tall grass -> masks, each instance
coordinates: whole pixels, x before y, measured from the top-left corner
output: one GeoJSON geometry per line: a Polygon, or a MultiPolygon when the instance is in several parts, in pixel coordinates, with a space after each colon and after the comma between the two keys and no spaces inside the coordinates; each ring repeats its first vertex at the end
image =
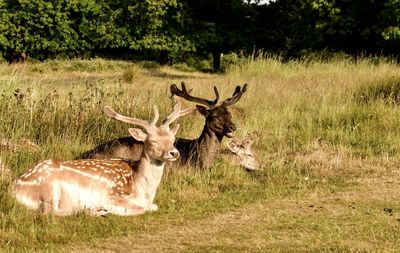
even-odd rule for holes
{"type": "MultiPolygon", "coordinates": [[[[47,250],[54,251],[74,243],[93,242],[100,238],[123,236],[158,231],[166,224],[190,224],[210,215],[261,202],[294,199],[302,200],[311,194],[332,194],[352,185],[358,180],[372,175],[376,177],[388,169],[388,161],[395,162],[400,151],[400,131],[397,88],[400,77],[400,67],[390,61],[361,59],[356,62],[346,58],[322,62],[307,59],[284,62],[278,57],[247,59],[243,64],[230,67],[225,75],[213,75],[166,68],[147,69],[139,64],[117,61],[54,61],[21,65],[0,65],[0,136],[16,142],[25,137],[39,144],[38,151],[0,149],[0,159],[11,169],[12,175],[0,177],[0,246],[7,251],[47,250]],[[112,217],[104,218],[90,217],[83,213],[70,217],[45,216],[26,209],[15,202],[8,192],[8,183],[30,165],[42,159],[52,158],[64,160],[73,159],[83,152],[106,140],[127,135],[127,125],[107,119],[102,112],[102,107],[108,103],[124,114],[150,119],[152,105],[157,103],[163,116],[172,110],[172,102],[169,98],[169,85],[184,80],[196,95],[212,97],[214,84],[221,91],[222,99],[231,96],[237,84],[249,83],[249,90],[237,104],[232,107],[233,119],[238,127],[237,136],[252,135],[256,141],[254,145],[264,162],[264,171],[250,174],[218,158],[210,170],[201,172],[197,171],[171,169],[167,171],[156,199],[161,208],[159,212],[137,217],[112,217]]],[[[180,119],[182,127],[178,135],[195,138],[201,131],[204,119],[198,115],[180,119]]],[[[366,226],[360,233],[361,240],[369,237],[366,226]]],[[[389,236],[390,230],[381,229],[382,241],[389,236]]],[[[395,249],[395,244],[388,244],[387,249],[395,249]]],[[[383,205],[379,200],[370,204],[383,205]]],[[[279,232],[286,233],[285,227],[279,232]]]]}

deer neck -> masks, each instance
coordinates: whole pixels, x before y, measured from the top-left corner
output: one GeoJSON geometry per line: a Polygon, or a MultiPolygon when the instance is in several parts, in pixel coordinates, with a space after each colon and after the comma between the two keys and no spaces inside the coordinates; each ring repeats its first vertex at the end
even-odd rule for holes
{"type": "Polygon", "coordinates": [[[154,159],[150,157],[144,152],[138,164],[138,168],[136,172],[133,177],[134,182],[133,187],[135,187],[134,191],[141,195],[142,195],[152,203],[156,193],[156,191],[161,181],[162,175],[163,175],[165,162],[154,159]]]}
{"type": "Polygon", "coordinates": [[[197,158],[199,163],[200,168],[209,168],[212,164],[214,160],[214,159],[218,153],[220,148],[223,136],[217,136],[215,132],[211,130],[206,126],[203,131],[199,138],[197,140],[197,150],[198,154],[197,158]]]}

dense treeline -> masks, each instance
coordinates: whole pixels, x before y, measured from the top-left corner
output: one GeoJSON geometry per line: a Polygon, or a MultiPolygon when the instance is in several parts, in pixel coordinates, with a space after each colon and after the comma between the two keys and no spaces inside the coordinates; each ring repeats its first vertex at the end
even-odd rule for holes
{"type": "Polygon", "coordinates": [[[354,55],[363,54],[393,55],[398,56],[400,52],[400,0],[275,0],[264,6],[250,1],[234,0],[78,0],[3,0],[0,3],[0,56],[10,61],[23,53],[37,59],[43,59],[59,57],[87,57],[100,54],[116,57],[130,57],[144,59],[157,60],[161,63],[186,61],[190,55],[203,56],[212,55],[214,60],[214,70],[220,69],[220,53],[235,51],[249,53],[261,49],[265,52],[278,53],[285,57],[297,57],[315,51],[335,52],[339,51],[354,55]]]}

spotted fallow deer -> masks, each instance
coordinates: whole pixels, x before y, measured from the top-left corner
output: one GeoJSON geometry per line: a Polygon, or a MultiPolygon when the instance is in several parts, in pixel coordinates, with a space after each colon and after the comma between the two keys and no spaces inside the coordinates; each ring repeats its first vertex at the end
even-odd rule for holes
{"type": "Polygon", "coordinates": [[[256,153],[251,148],[253,142],[250,136],[248,136],[241,140],[231,139],[226,142],[227,150],[224,150],[224,154],[223,158],[229,162],[231,162],[236,165],[239,164],[244,168],[249,171],[260,170],[260,163],[256,153]]]}
{"type": "Polygon", "coordinates": [[[88,210],[90,214],[98,215],[110,213],[120,215],[134,215],[141,214],[147,211],[154,211],[159,209],[153,201],[163,173],[165,162],[172,162],[179,158],[179,152],[174,146],[175,136],[179,128],[178,124],[170,130],[169,125],[178,118],[190,112],[190,108],[180,111],[180,104],[176,103],[172,114],[167,117],[158,128],[156,125],[159,115],[156,107],[154,107],[154,118],[150,123],[144,120],[124,116],[117,113],[109,106],[104,107],[104,111],[107,116],[117,120],[143,127],[145,132],[137,128],[130,128],[129,131],[133,138],[143,141],[143,150],[140,160],[136,162],[128,162],[122,159],[110,159],[106,160],[96,159],[77,160],[62,162],[51,160],[45,160],[32,167],[13,182],[12,191],[18,201],[33,209],[38,209],[46,213],[53,213],[57,215],[69,215],[82,210],[88,210]]]}
{"type": "MultiPolygon", "coordinates": [[[[203,105],[196,105],[197,109],[206,119],[202,134],[196,139],[192,140],[181,138],[177,138],[175,145],[181,154],[180,163],[185,165],[189,164],[202,169],[210,168],[220,148],[224,136],[231,138],[236,128],[235,124],[232,121],[232,116],[227,107],[239,101],[242,96],[247,89],[247,83],[243,87],[237,86],[232,97],[225,100],[218,106],[217,105],[220,97],[216,86],[214,90],[216,97],[213,101],[197,97],[190,95],[183,81],[181,84],[181,90],[173,83],[170,88],[171,94],[192,102],[195,102],[203,105]]],[[[135,161],[139,159],[139,155],[143,147],[142,142],[131,137],[121,137],[107,142],[84,154],[83,157],[90,158],[104,158],[117,157],[135,161]]]]}

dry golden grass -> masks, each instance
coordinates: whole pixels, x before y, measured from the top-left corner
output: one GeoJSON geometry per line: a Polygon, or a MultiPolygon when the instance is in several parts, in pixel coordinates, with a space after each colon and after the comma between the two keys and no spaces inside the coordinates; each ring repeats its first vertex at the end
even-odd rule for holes
{"type": "MultiPolygon", "coordinates": [[[[183,72],[170,67],[148,66],[149,64],[97,59],[92,61],[54,61],[21,65],[0,65],[1,136],[15,142],[26,138],[39,145],[37,150],[0,150],[0,159],[11,171],[11,177],[0,177],[0,247],[6,251],[143,252],[396,252],[400,246],[400,191],[399,187],[400,149],[400,114],[397,102],[384,90],[369,87],[386,87],[390,80],[390,92],[400,90],[400,66],[383,59],[361,59],[356,63],[348,59],[334,60],[330,62],[294,61],[283,63],[276,57],[251,60],[241,66],[232,66],[227,73],[216,75],[194,72],[183,72]],[[165,115],[173,103],[169,97],[169,84],[183,81],[193,90],[193,94],[213,98],[213,85],[217,86],[223,98],[229,97],[237,84],[249,83],[249,90],[232,109],[233,119],[238,126],[237,137],[252,135],[254,142],[253,146],[264,162],[262,171],[249,173],[218,158],[211,169],[206,171],[170,170],[166,173],[156,199],[160,207],[158,212],[136,217],[116,217],[98,218],[80,214],[70,217],[43,216],[17,205],[7,192],[10,180],[26,169],[29,165],[46,158],[70,159],[104,141],[127,134],[126,125],[106,119],[100,109],[107,103],[126,114],[145,118],[150,116],[153,103],[159,105],[161,114],[165,115]],[[126,81],[123,73],[132,68],[140,69],[136,78],[126,81]],[[18,87],[24,97],[18,100],[13,94],[18,87]]],[[[201,132],[204,119],[196,114],[181,119],[179,136],[194,138],[201,132]]]]}
{"type": "MultiPolygon", "coordinates": [[[[361,199],[355,196],[361,194],[369,194],[387,185],[381,184],[376,184],[371,188],[356,188],[336,194],[323,195],[317,194],[312,194],[303,198],[288,199],[284,198],[277,200],[255,203],[229,211],[214,214],[202,219],[190,222],[159,224],[148,232],[129,235],[123,237],[111,238],[92,244],[77,245],[70,248],[74,252],[220,252],[323,252],[328,251],[339,252],[393,252],[398,245],[398,240],[393,238],[398,230],[400,214],[393,215],[384,208],[370,207],[371,199],[361,199]]],[[[385,194],[396,193],[398,198],[399,188],[384,192],[385,194]]],[[[371,200],[375,203],[382,201],[382,197],[377,200],[371,200]]],[[[391,201],[399,201],[393,197],[391,201]]]]}

